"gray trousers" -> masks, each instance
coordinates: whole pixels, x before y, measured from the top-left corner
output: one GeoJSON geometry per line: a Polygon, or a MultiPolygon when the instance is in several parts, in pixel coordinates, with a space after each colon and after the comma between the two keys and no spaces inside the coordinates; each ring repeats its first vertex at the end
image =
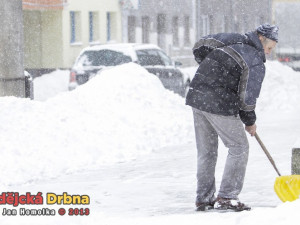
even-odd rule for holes
{"type": "Polygon", "coordinates": [[[197,194],[196,203],[211,202],[215,197],[216,188],[215,181],[215,169],[218,153],[218,136],[222,140],[225,146],[229,148],[218,197],[224,198],[237,199],[242,189],[243,185],[247,162],[248,160],[249,146],[243,123],[238,116],[223,116],[209,113],[193,108],[193,112],[197,149],[198,152],[197,157],[197,194]]]}

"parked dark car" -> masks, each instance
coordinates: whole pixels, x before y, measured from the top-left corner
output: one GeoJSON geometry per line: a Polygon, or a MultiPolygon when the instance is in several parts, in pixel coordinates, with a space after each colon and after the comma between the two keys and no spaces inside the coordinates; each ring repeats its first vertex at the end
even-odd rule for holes
{"type": "Polygon", "coordinates": [[[164,87],[175,92],[184,97],[186,88],[185,83],[185,79],[183,73],[176,67],[181,64],[178,62],[173,62],[158,46],[150,44],[131,44],[127,43],[125,44],[112,44],[100,45],[84,48],[77,58],[70,74],[69,90],[73,90],[79,85],[83,84],[93,77],[102,69],[106,67],[110,67],[130,62],[134,62],[142,66],[160,79],[164,87]]]}

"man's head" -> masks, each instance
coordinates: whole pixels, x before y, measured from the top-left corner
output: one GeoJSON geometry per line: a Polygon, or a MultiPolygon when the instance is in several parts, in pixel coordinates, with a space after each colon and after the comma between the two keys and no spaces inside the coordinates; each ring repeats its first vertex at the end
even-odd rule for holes
{"type": "Polygon", "coordinates": [[[272,50],[273,49],[274,49],[278,41],[278,32],[279,28],[278,27],[274,25],[272,26],[269,24],[262,24],[264,25],[260,25],[256,30],[263,47],[265,54],[270,54],[272,50]]]}

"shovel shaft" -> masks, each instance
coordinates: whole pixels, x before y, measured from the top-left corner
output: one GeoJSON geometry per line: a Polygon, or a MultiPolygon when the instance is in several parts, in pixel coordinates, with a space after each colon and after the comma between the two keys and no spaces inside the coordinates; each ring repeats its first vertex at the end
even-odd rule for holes
{"type": "Polygon", "coordinates": [[[278,175],[281,176],[281,175],[278,169],[277,168],[275,163],[273,159],[263,143],[259,137],[257,133],[255,133],[255,137],[258,142],[263,150],[267,156],[269,160],[273,166],[278,175]]]}

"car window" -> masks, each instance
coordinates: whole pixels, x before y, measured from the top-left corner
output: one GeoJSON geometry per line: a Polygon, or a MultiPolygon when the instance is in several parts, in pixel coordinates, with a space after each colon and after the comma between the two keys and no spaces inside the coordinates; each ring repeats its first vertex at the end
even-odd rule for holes
{"type": "Polygon", "coordinates": [[[160,65],[164,65],[164,66],[168,65],[172,65],[172,62],[168,56],[161,51],[156,49],[145,49],[141,50],[137,50],[136,52],[139,64],[143,66],[160,65]]]}
{"type": "Polygon", "coordinates": [[[130,62],[132,61],[131,57],[119,52],[110,50],[99,50],[95,51],[85,51],[79,58],[77,62],[77,65],[86,66],[114,66],[130,62]]]}
{"type": "Polygon", "coordinates": [[[158,53],[164,62],[166,66],[171,66],[172,65],[172,61],[164,52],[159,50],[158,53]]]}

